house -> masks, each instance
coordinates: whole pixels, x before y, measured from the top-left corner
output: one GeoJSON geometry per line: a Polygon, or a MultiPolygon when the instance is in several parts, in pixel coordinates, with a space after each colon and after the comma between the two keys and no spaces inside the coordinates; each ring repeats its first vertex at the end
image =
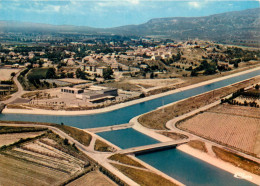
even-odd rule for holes
{"type": "Polygon", "coordinates": [[[161,56],[157,55],[155,55],[151,57],[151,60],[160,60],[161,58],[161,56]]]}
{"type": "Polygon", "coordinates": [[[106,69],[108,68],[103,66],[101,67],[96,68],[96,74],[99,76],[103,77],[105,69],[106,69]]]}
{"type": "Polygon", "coordinates": [[[13,68],[19,68],[19,64],[14,64],[10,67],[13,68]]]}
{"type": "Polygon", "coordinates": [[[165,54],[161,55],[162,59],[167,59],[171,56],[168,54],[165,54]]]}
{"type": "Polygon", "coordinates": [[[115,62],[115,63],[112,64],[111,67],[112,70],[117,71],[119,68],[119,64],[115,62]]]}

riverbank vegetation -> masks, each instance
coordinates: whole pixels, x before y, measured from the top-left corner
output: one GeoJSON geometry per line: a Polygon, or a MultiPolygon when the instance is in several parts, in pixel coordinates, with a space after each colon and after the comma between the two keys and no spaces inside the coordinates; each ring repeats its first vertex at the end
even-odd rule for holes
{"type": "Polygon", "coordinates": [[[259,170],[260,164],[256,162],[245,158],[239,155],[228,151],[215,146],[212,147],[212,148],[217,157],[223,160],[224,161],[228,162],[232,164],[245,170],[255,174],[260,175],[260,168],[259,170]]]}
{"type": "Polygon", "coordinates": [[[110,146],[106,143],[98,139],[97,139],[94,146],[94,150],[96,151],[107,152],[112,152],[116,150],[114,148],[110,146]]]}
{"type": "Polygon", "coordinates": [[[206,146],[204,142],[197,140],[192,140],[187,143],[187,144],[191,147],[206,153],[208,152],[206,146]]]}
{"type": "Polygon", "coordinates": [[[156,186],[160,185],[167,186],[173,186],[177,185],[165,178],[152,172],[138,169],[131,168],[129,167],[116,164],[111,164],[115,167],[121,172],[134,181],[142,186],[156,186]]]}
{"type": "Polygon", "coordinates": [[[159,132],[158,133],[170,138],[174,140],[187,139],[188,137],[186,135],[178,133],[172,132],[161,131],[159,132]]]}
{"type": "Polygon", "coordinates": [[[134,160],[126,155],[122,154],[115,154],[109,157],[110,160],[117,161],[124,164],[138,167],[143,168],[145,167],[138,162],[134,160]]]}

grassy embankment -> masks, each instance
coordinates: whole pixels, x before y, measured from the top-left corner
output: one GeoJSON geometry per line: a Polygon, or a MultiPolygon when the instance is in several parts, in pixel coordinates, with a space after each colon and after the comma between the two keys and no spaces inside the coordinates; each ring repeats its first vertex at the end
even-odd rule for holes
{"type": "Polygon", "coordinates": [[[142,125],[148,128],[156,129],[161,130],[166,129],[165,125],[167,121],[196,109],[214,102],[240,89],[249,86],[258,82],[259,82],[260,78],[260,77],[256,77],[233,85],[216,90],[206,93],[193,97],[187,99],[166,107],[165,108],[156,110],[148,113],[141,116],[138,120],[142,125]]]}
{"type": "Polygon", "coordinates": [[[176,185],[167,179],[163,177],[152,172],[138,169],[131,168],[129,167],[116,164],[111,164],[115,167],[121,172],[134,181],[142,186],[155,186],[159,185],[168,186],[172,186],[176,185]]]}
{"type": "Polygon", "coordinates": [[[97,139],[95,143],[94,148],[95,151],[108,152],[113,152],[115,149],[114,148],[110,146],[106,143],[98,139],[97,139]]]}
{"type": "Polygon", "coordinates": [[[215,146],[212,147],[212,148],[217,157],[223,160],[224,161],[228,162],[232,164],[245,170],[255,174],[260,175],[260,164],[251,160],[245,158],[239,155],[228,151],[217,147],[215,146]]]}
{"type": "Polygon", "coordinates": [[[204,142],[197,140],[192,140],[187,143],[190,147],[191,147],[195,149],[197,149],[203,152],[207,153],[208,152],[204,142]]]}
{"type": "Polygon", "coordinates": [[[138,167],[143,168],[145,167],[138,162],[132,159],[126,155],[122,154],[115,154],[109,157],[110,160],[117,161],[124,164],[138,167]]]}
{"type": "Polygon", "coordinates": [[[189,138],[185,135],[173,132],[172,132],[161,131],[159,132],[158,133],[170,138],[176,140],[185,139],[189,138]]]}

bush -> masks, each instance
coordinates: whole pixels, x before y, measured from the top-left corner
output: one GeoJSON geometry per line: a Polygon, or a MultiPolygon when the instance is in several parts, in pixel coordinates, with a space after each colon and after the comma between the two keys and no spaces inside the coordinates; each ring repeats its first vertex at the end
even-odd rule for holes
{"type": "Polygon", "coordinates": [[[63,142],[65,146],[66,145],[69,145],[68,139],[66,137],[63,142]]]}

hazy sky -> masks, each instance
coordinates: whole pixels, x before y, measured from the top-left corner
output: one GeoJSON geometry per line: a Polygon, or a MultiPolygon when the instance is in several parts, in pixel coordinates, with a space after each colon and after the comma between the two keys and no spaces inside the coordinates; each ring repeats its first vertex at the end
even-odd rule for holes
{"type": "Polygon", "coordinates": [[[95,27],[112,27],[130,24],[138,24],[143,23],[152,18],[166,17],[197,16],[204,16],[224,12],[242,10],[252,8],[259,8],[259,0],[251,1],[215,1],[211,0],[189,1],[159,0],[101,0],[103,1],[95,0],[18,0],[0,0],[0,20],[14,20],[28,22],[47,23],[60,25],[64,24],[69,25],[81,25],[95,27]]]}

